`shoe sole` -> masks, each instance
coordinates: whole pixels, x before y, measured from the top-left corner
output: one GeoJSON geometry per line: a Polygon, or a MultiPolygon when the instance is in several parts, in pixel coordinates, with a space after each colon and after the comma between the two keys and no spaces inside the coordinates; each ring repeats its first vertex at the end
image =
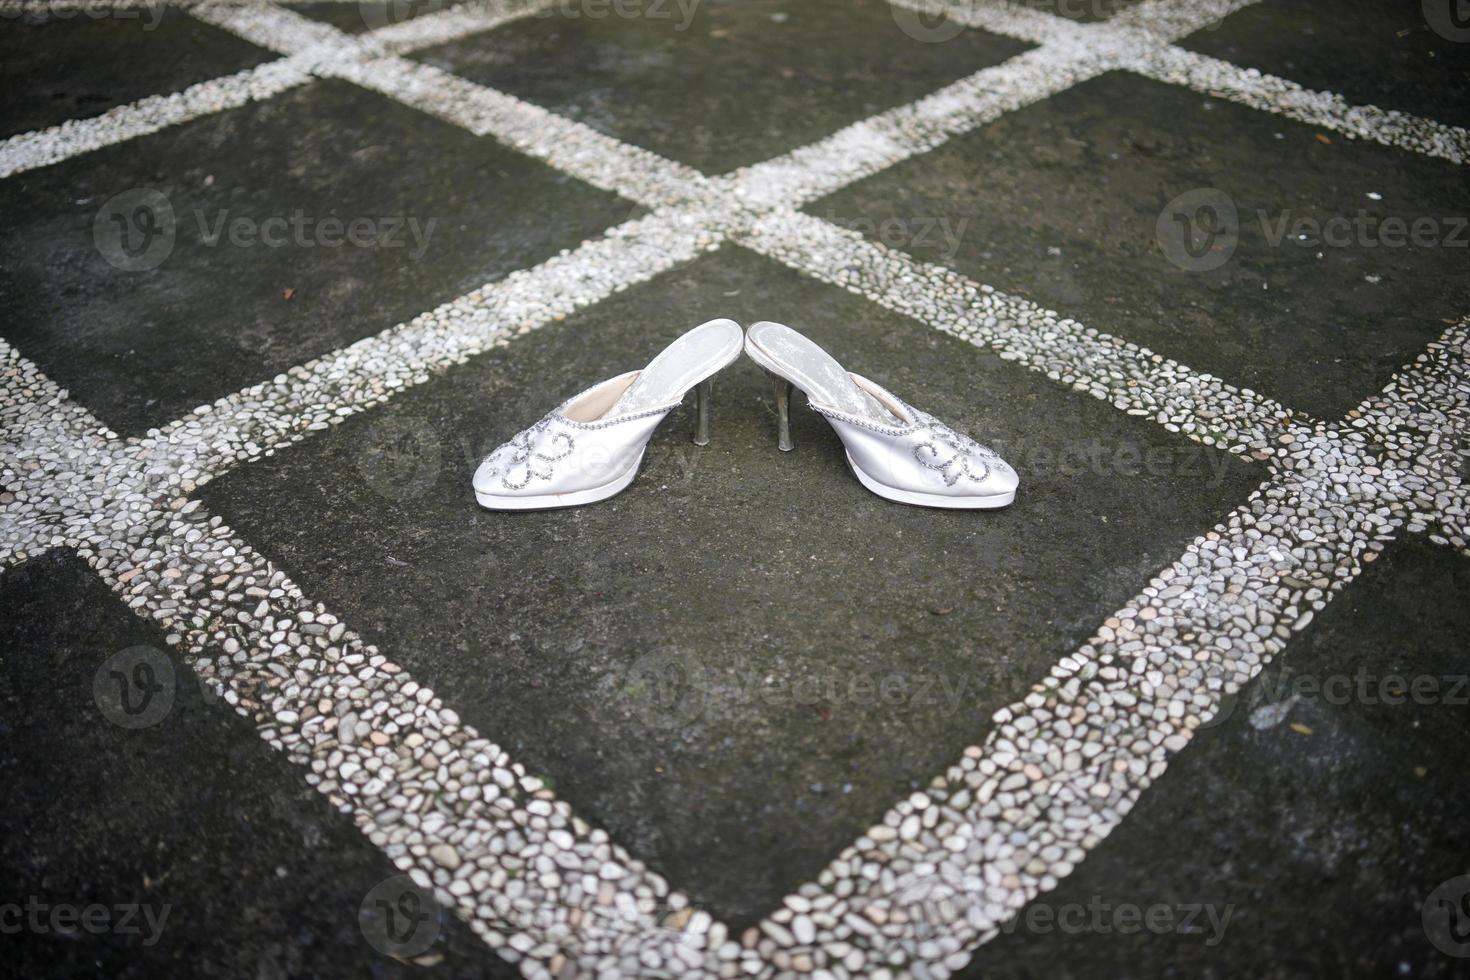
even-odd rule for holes
{"type": "Polygon", "coordinates": [[[518,497],[489,494],[475,491],[477,501],[481,507],[491,510],[544,510],[585,505],[612,497],[628,487],[635,479],[640,469],[644,453],[640,452],[639,457],[626,474],[601,486],[569,493],[518,497]]]}
{"type": "Polygon", "coordinates": [[[880,497],[897,502],[926,507],[948,509],[997,509],[1010,505],[1015,500],[1015,490],[1010,493],[976,497],[961,497],[932,494],[897,489],[881,483],[862,471],[848,454],[847,461],[853,473],[862,485],[880,497]]]}

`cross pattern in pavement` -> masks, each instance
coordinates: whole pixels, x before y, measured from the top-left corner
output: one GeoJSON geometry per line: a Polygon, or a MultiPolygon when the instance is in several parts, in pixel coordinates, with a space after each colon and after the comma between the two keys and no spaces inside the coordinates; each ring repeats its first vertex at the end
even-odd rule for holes
{"type": "Polygon", "coordinates": [[[56,546],[76,549],[135,611],[162,624],[191,665],[395,861],[531,977],[602,968],[733,976],[818,968],[840,975],[878,968],[946,976],[1031,898],[1053,887],[1117,824],[1190,736],[1405,527],[1466,552],[1462,467],[1470,387],[1466,366],[1469,321],[1462,320],[1342,422],[1320,423],[1276,401],[796,210],[805,203],[1109,70],[1124,69],[1390,146],[1464,163],[1466,131],[1404,114],[1376,110],[1185,51],[1171,42],[1243,5],[1146,0],[1099,24],[1081,25],[1009,4],[979,3],[947,11],[967,24],[1039,44],[1021,55],[774,159],[715,178],[403,55],[533,13],[536,5],[469,5],[351,37],[273,5],[197,4],[193,15],[285,56],[234,76],[0,143],[0,175],[8,176],[326,77],[342,78],[506,144],[567,174],[653,209],[581,246],[131,439],[118,438],[8,343],[3,348],[5,564],[56,546]],[[746,936],[736,937],[571,809],[328,610],[192,498],[199,485],[376,405],[479,353],[685,262],[730,240],[1211,446],[1269,461],[1272,476],[1013,705],[997,713],[995,730],[922,791],[905,799],[746,936]],[[337,725],[309,709],[326,698],[387,734],[386,745],[343,743],[337,725]],[[446,788],[411,816],[390,806],[395,789],[446,788]],[[527,844],[512,866],[489,845],[514,830],[527,844]],[[563,873],[512,881],[514,868],[541,857],[563,873]]]}

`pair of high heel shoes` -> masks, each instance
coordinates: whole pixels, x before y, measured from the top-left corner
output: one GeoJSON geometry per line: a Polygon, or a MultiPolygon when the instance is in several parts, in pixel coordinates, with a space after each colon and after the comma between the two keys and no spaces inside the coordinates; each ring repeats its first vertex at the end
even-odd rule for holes
{"type": "Polygon", "coordinates": [[[996,453],[905,402],[872,381],[844,370],[831,355],[799,332],[775,322],[757,322],[745,332],[731,319],[716,319],[697,326],[674,341],[641,370],[616,376],[575,396],[492,452],[478,467],[472,479],[477,501],[494,510],[525,510],[577,506],[609,498],[633,483],[652,432],[692,387],[696,392],[696,445],[708,444],[712,377],[745,353],[775,380],[779,449],[790,451],[789,411],[794,388],[805,393],[812,409],[824,415],[845,445],[847,460],[858,481],[879,496],[903,503],[940,508],[979,509],[1003,507],[1013,502],[1019,477],[996,453]]]}

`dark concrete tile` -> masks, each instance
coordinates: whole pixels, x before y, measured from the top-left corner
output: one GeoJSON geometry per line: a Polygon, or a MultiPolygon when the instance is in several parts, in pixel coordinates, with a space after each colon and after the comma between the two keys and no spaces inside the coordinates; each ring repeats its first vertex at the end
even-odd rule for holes
{"type": "Polygon", "coordinates": [[[53,551],[0,575],[0,761],[5,804],[0,810],[0,910],[4,913],[6,973],[11,976],[206,977],[396,977],[400,976],[507,977],[515,973],[454,917],[429,903],[418,928],[436,936],[418,957],[429,969],[393,959],[370,945],[359,925],[359,909],[374,887],[398,874],[386,857],[302,778],[302,771],[266,745],[244,719],[200,685],[191,670],[173,657],[159,629],[131,613],[77,557],[53,551]],[[96,905],[121,929],[95,933],[51,916],[58,907],[81,909],[96,905]],[[109,671],[120,669],[129,683],[124,709],[109,671]],[[124,922],[118,905],[146,906],[124,922]],[[140,659],[114,661],[128,650],[140,659]],[[103,696],[93,694],[100,676],[103,696]]]}
{"type": "Polygon", "coordinates": [[[1352,102],[1411,112],[1451,125],[1470,126],[1470,25],[1458,0],[1263,0],[1184,40],[1183,47],[1295,81],[1308,88],[1336,92],[1352,102]]]}
{"type": "Polygon", "coordinates": [[[893,10],[880,0],[625,0],[569,0],[533,17],[417,55],[425,61],[544,106],[549,109],[712,174],[754,163],[826,136],[852,122],[922,96],[972,72],[1000,62],[1025,49],[1023,43],[971,30],[937,44],[916,39],[902,30],[893,10]]]}
{"type": "Polygon", "coordinates": [[[1012,931],[979,950],[965,977],[1464,977],[1467,960],[1447,955],[1427,939],[1421,911],[1437,886],[1470,870],[1464,815],[1470,806],[1470,766],[1455,748],[1470,738],[1470,609],[1463,600],[1470,587],[1470,562],[1450,550],[1415,537],[1396,544],[1338,599],[1181,754],[1114,833],[1059,887],[1039,901],[1053,914],[1094,905],[1112,909],[1074,933],[1021,920],[1012,931]],[[1200,933],[1140,930],[1124,935],[1092,925],[1117,926],[1121,906],[1146,909],[1161,903],[1180,916],[1190,904],[1214,905],[1221,931],[1200,913],[1200,933]],[[1261,729],[1251,722],[1298,697],[1280,723],[1261,729]]]}
{"type": "Polygon", "coordinates": [[[355,33],[377,29],[456,6],[462,0],[363,0],[357,3],[327,0],[323,2],[308,3],[292,6],[295,12],[330,24],[346,32],[355,33]]]}
{"type": "Polygon", "coordinates": [[[172,93],[197,83],[233,73],[272,59],[275,55],[161,4],[91,13],[74,12],[66,16],[17,15],[13,10],[0,17],[0,137],[45,128],[75,118],[96,116],[113,107],[151,95],[172,93]]]}
{"type": "Polygon", "coordinates": [[[506,148],[346,83],[326,81],[2,182],[0,207],[10,218],[0,231],[0,305],[7,311],[3,335],[115,429],[134,434],[321,354],[394,325],[515,269],[530,266],[628,216],[630,205],[506,148]],[[124,221],[142,268],[118,261],[119,221],[124,221]],[[237,223],[252,235],[236,236],[237,223]]]}
{"type": "MultiPolygon", "coordinates": [[[[1207,372],[1279,399],[1289,407],[1334,421],[1381,386],[1470,305],[1470,279],[1463,274],[1470,249],[1470,189],[1461,167],[1374,144],[1319,139],[1312,129],[1260,112],[1204,98],[1182,89],[1119,73],[1095,79],[812,204],[806,210],[1037,302],[1207,372]],[[1194,272],[1172,262],[1160,244],[1159,220],[1177,196],[1199,189],[1232,200],[1238,246],[1202,254],[1219,267],[1194,272]],[[1301,218],[1315,222],[1344,247],[1301,242],[1291,236],[1301,218]],[[1428,246],[1415,245],[1406,234],[1418,219],[1433,225],[1428,246]]],[[[1208,213],[1189,208],[1182,214],[1203,224],[1208,213]]]]}
{"type": "Polygon", "coordinates": [[[985,734],[993,711],[1014,700],[1255,486],[1264,473],[1143,421],[745,251],[728,247],[479,358],[325,434],[206,486],[205,501],[331,608],[429,684],[466,719],[555,786],[576,808],[715,912],[747,923],[812,875],[901,795],[923,785],[985,734]],[[1023,477],[1017,504],[1004,511],[959,513],[883,502],[856,483],[825,420],[802,407],[794,414],[795,453],[779,454],[764,376],[743,360],[717,378],[712,445],[700,451],[689,443],[690,409],[679,409],[656,434],[638,480],[619,498],[587,508],[515,515],[478,510],[468,483],[480,455],[593,381],[642,364],[698,318],[787,316],[848,364],[1008,454],[1023,477]]]}

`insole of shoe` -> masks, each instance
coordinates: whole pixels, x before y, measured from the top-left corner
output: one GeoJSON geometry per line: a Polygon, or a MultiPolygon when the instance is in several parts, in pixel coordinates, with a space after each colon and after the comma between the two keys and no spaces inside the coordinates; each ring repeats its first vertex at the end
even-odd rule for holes
{"type": "Polygon", "coordinates": [[[655,407],[679,400],[687,390],[738,355],[743,343],[742,331],[738,324],[728,319],[715,319],[702,324],[688,331],[659,353],[640,373],[608,413],[619,415],[655,407]]]}
{"type": "Polygon", "coordinates": [[[822,348],[802,334],[782,324],[771,322],[760,322],[751,327],[748,334],[750,342],[772,361],[780,365],[783,373],[807,394],[810,401],[846,414],[867,418],[887,424],[892,424],[899,421],[880,401],[857,385],[842,365],[822,348]]]}

